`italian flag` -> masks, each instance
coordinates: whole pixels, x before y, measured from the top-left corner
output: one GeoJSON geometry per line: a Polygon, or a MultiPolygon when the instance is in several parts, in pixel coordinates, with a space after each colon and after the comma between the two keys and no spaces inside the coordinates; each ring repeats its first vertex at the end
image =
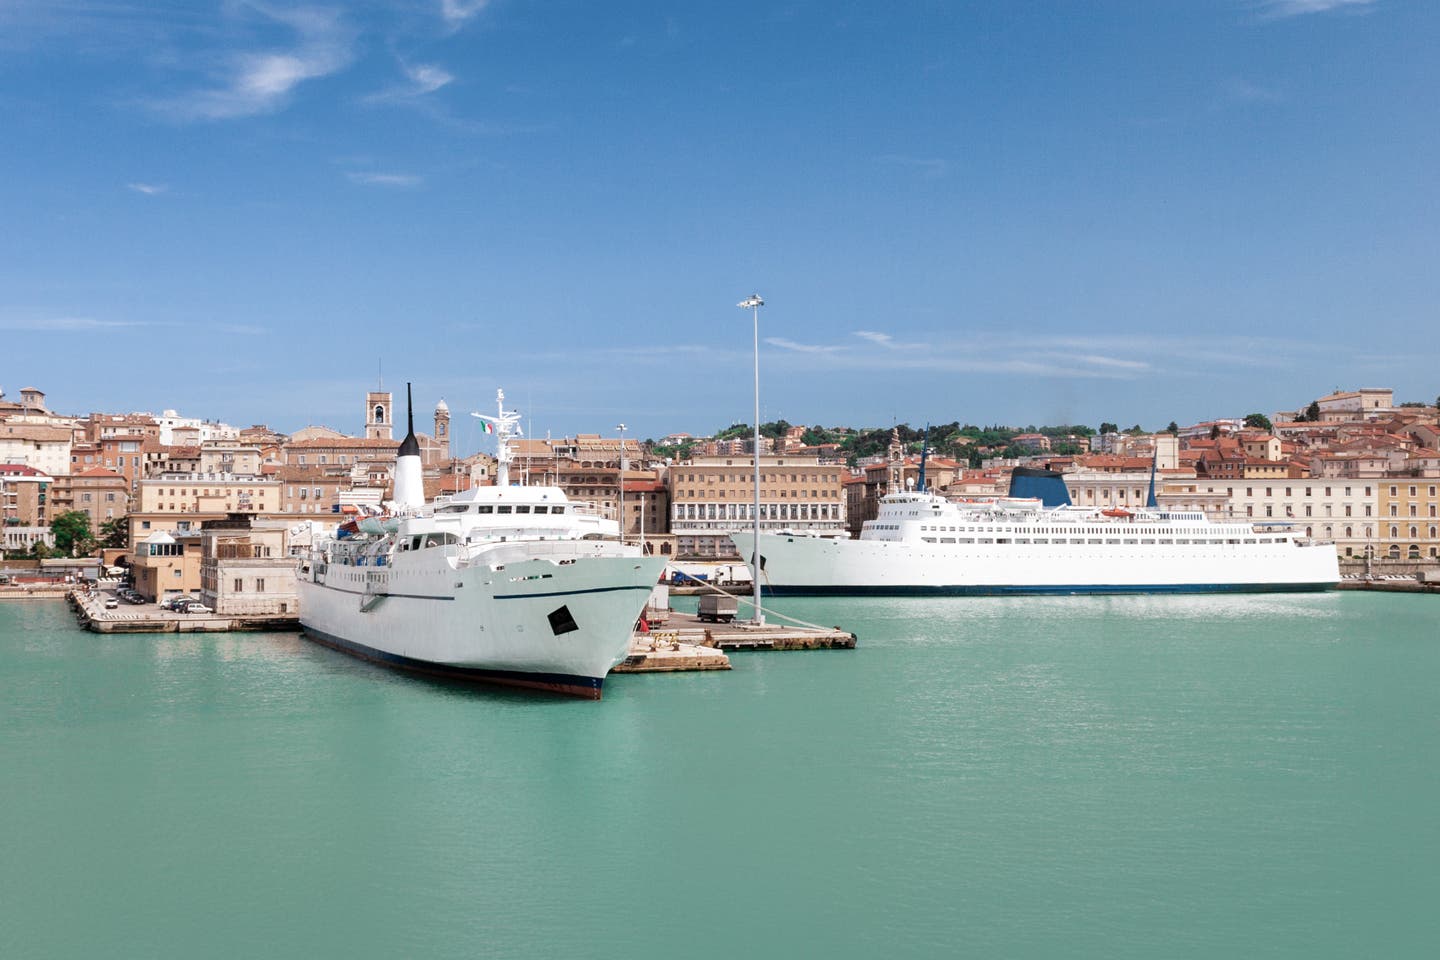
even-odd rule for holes
{"type": "Polygon", "coordinates": [[[494,427],[489,421],[481,421],[482,427],[486,434],[492,434],[495,432],[494,427]]]}

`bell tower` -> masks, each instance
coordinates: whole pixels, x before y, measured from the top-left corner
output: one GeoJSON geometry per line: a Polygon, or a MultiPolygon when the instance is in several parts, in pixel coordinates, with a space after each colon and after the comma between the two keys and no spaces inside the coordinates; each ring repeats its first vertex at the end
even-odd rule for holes
{"type": "Polygon", "coordinates": [[[367,392],[365,439],[393,439],[392,429],[393,421],[393,399],[391,393],[378,391],[367,392]]]}
{"type": "Polygon", "coordinates": [[[443,397],[437,404],[434,414],[434,439],[438,448],[437,453],[439,462],[444,463],[450,459],[450,411],[443,397]]]}

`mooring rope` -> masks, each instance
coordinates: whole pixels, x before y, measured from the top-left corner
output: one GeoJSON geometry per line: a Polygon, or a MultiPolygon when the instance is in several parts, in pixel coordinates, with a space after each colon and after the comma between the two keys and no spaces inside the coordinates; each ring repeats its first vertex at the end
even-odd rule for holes
{"type": "MultiPolygon", "coordinates": [[[[697,580],[673,564],[667,562],[666,571],[678,572],[697,583],[718,593],[748,604],[756,608],[754,596],[741,596],[731,593],[708,581],[697,580]]],[[[762,604],[759,608],[761,614],[776,617],[794,624],[820,630],[828,630],[833,628],[827,627],[785,615],[764,607],[762,604]]]]}

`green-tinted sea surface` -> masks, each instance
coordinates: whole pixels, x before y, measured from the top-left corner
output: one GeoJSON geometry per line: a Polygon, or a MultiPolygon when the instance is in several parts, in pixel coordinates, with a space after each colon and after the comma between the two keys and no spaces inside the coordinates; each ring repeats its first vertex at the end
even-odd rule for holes
{"type": "Polygon", "coordinates": [[[426,957],[1432,957],[1440,954],[1440,596],[1329,594],[1233,597],[777,600],[776,610],[858,632],[858,650],[736,655],[731,673],[613,676],[600,704],[435,683],[389,672],[284,634],[94,636],[78,631],[63,603],[0,604],[0,958],[426,957]]]}

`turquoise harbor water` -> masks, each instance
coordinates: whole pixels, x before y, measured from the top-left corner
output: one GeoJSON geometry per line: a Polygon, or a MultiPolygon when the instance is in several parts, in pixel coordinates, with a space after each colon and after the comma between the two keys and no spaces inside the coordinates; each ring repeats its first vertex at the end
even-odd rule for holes
{"type": "Polygon", "coordinates": [[[1332,594],[1279,596],[777,601],[776,609],[858,631],[859,650],[737,655],[732,673],[612,677],[600,704],[434,684],[387,672],[287,635],[95,636],[79,632],[61,603],[0,604],[0,957],[124,957],[1430,957],[1440,942],[1440,597],[1332,594]]]}

